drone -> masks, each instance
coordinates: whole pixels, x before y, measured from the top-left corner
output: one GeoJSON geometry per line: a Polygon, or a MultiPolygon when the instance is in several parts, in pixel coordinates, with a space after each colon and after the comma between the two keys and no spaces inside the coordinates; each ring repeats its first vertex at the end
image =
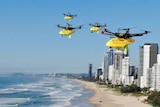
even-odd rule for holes
{"type": "Polygon", "coordinates": [[[90,28],[92,34],[94,32],[100,33],[98,32],[104,27],[106,27],[106,24],[102,25],[100,23],[90,24],[92,23],[88,24],[93,27],[90,28]]]}
{"type": "Polygon", "coordinates": [[[62,36],[60,37],[67,36],[68,36],[70,40],[72,34],[75,32],[75,29],[81,29],[83,25],[81,25],[77,27],[72,27],[72,25],[67,23],[67,26],[61,26],[59,23],[57,26],[58,28],[62,28],[62,30],[58,33],[62,36]]]}
{"type": "Polygon", "coordinates": [[[130,28],[119,29],[117,33],[116,31],[115,33],[108,30],[109,29],[104,28],[102,32],[102,34],[107,35],[116,36],[114,37],[128,39],[129,38],[139,36],[144,36],[142,35],[150,33],[150,31],[146,31],[146,29],[144,32],[140,33],[129,33],[130,29],[130,28]],[[120,33],[119,30],[125,30],[125,32],[124,33],[120,33]]]}
{"type": "Polygon", "coordinates": [[[71,13],[65,14],[66,13],[62,14],[65,16],[64,19],[70,21],[75,17],[78,15],[74,14],[69,14],[71,13]]]}

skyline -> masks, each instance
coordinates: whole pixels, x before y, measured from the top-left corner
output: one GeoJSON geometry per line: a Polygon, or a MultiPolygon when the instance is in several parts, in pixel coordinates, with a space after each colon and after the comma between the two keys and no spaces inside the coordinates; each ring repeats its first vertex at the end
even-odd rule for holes
{"type": "Polygon", "coordinates": [[[107,24],[106,28],[114,32],[118,32],[118,28],[133,28],[129,31],[132,33],[139,33],[144,32],[141,30],[148,30],[152,32],[141,37],[132,37],[136,40],[134,44],[129,45],[130,63],[136,66],[138,65],[139,51],[139,46],[145,43],[160,43],[157,37],[159,33],[160,23],[157,19],[160,19],[160,14],[158,13],[160,1],[147,1],[143,0],[139,1],[129,1],[125,0],[121,1],[109,0],[103,0],[91,2],[90,0],[84,2],[82,1],[66,0],[68,1],[58,0],[60,1],[52,0],[26,0],[0,0],[0,15],[1,13],[0,22],[0,38],[0,47],[1,51],[0,56],[0,69],[1,73],[21,72],[24,73],[48,73],[52,72],[63,73],[61,72],[70,73],[81,73],[88,72],[88,64],[91,63],[93,64],[93,72],[102,65],[104,54],[109,48],[105,45],[108,40],[110,40],[109,36],[90,32],[90,26],[87,24],[97,22],[103,24],[107,24]],[[60,37],[59,33],[60,29],[55,26],[58,24],[66,26],[66,23],[70,23],[74,26],[84,25],[82,29],[78,30],[72,35],[72,39],[68,39],[68,37],[60,37]],[[64,18],[63,13],[67,13],[78,14],[72,21],[65,21],[64,18]]]}

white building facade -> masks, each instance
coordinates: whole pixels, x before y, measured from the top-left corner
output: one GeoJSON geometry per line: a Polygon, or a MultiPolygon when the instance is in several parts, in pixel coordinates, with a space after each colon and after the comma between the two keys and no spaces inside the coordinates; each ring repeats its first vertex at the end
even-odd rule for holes
{"type": "Polygon", "coordinates": [[[102,67],[103,75],[102,73],[103,77],[103,81],[108,81],[109,75],[109,66],[112,65],[113,65],[113,49],[109,49],[109,51],[104,53],[104,62],[102,63],[102,67]]]}
{"type": "Polygon", "coordinates": [[[130,85],[129,78],[129,57],[124,57],[122,60],[122,68],[121,81],[123,85],[130,85]]]}
{"type": "Polygon", "coordinates": [[[151,77],[152,75],[151,84],[151,90],[153,90],[160,91],[160,54],[158,54],[157,57],[157,64],[154,64],[153,68],[152,66],[152,72],[151,77]]]}
{"type": "Polygon", "coordinates": [[[154,64],[157,63],[158,46],[158,45],[157,43],[147,43],[145,44],[140,48],[144,50],[140,52],[144,52],[139,54],[141,55],[141,56],[143,60],[139,62],[139,65],[143,68],[140,68],[138,72],[139,72],[139,75],[140,73],[143,75],[140,75],[140,86],[142,88],[147,87],[151,87],[151,83],[152,75],[151,77],[152,70],[153,69],[151,69],[154,64]],[[141,70],[143,71],[140,71],[141,70]]]}
{"type": "Polygon", "coordinates": [[[114,55],[114,65],[113,63],[114,67],[112,78],[112,84],[121,84],[121,80],[122,68],[122,63],[123,55],[123,51],[121,50],[117,50],[114,55]]]}

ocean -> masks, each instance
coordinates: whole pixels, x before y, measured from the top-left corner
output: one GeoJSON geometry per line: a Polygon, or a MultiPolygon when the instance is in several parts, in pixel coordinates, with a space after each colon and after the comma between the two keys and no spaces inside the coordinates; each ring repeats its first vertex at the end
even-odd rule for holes
{"type": "Polygon", "coordinates": [[[71,79],[52,77],[51,77],[47,75],[39,75],[19,74],[10,74],[8,75],[0,75],[0,107],[94,107],[93,105],[88,102],[88,98],[94,93],[90,90],[88,90],[84,89],[83,85],[82,85],[71,79]]]}

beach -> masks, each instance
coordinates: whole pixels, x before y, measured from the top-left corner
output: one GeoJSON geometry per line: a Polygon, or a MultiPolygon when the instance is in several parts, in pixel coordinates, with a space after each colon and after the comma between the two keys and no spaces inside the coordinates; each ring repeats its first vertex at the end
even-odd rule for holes
{"type": "Polygon", "coordinates": [[[86,89],[93,90],[94,92],[93,97],[92,95],[89,99],[89,102],[94,105],[96,106],[94,107],[152,107],[152,106],[143,102],[147,97],[148,96],[134,97],[136,96],[127,95],[123,95],[120,93],[116,92],[109,88],[105,87],[105,88],[99,85],[94,82],[90,82],[81,80],[75,80],[78,82],[82,84],[83,84],[86,89]]]}

